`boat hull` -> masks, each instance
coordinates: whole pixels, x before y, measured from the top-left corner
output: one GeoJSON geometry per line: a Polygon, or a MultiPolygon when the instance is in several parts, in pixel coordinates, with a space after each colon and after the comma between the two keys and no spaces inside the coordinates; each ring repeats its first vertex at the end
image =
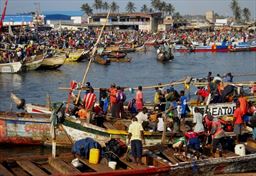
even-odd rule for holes
{"type": "Polygon", "coordinates": [[[38,69],[41,65],[44,59],[42,55],[40,56],[35,56],[40,58],[37,59],[36,57],[35,60],[26,62],[23,64],[22,69],[24,71],[29,71],[38,69]]]}
{"type": "Polygon", "coordinates": [[[16,73],[20,71],[21,71],[22,65],[20,62],[13,62],[11,63],[1,63],[0,66],[0,73],[16,73]]]}
{"type": "Polygon", "coordinates": [[[40,67],[38,68],[43,69],[55,69],[60,67],[65,63],[66,55],[64,54],[60,54],[62,55],[56,55],[52,57],[48,58],[45,58],[42,63],[40,67]]]}
{"type": "MultiPolygon", "coordinates": [[[[31,145],[44,145],[51,144],[51,140],[50,129],[51,125],[50,120],[50,116],[48,115],[34,115],[26,113],[0,113],[0,143],[16,144],[31,145]]],[[[56,131],[57,135],[57,144],[63,146],[71,145],[71,144],[68,138],[63,130],[58,130],[56,131]]]]}

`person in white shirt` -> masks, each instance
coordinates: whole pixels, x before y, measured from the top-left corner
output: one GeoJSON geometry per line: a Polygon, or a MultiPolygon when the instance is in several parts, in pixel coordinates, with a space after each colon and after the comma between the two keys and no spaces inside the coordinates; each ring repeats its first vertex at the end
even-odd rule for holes
{"type": "Polygon", "coordinates": [[[199,112],[199,108],[195,107],[193,117],[193,123],[195,124],[194,128],[194,132],[201,133],[199,132],[203,132],[205,131],[204,128],[203,121],[203,117],[201,113],[199,112]]]}
{"type": "Polygon", "coordinates": [[[143,107],[143,110],[136,115],[136,117],[138,121],[138,122],[142,124],[143,122],[148,121],[148,113],[147,115],[148,111],[146,107],[143,107]]]}
{"type": "Polygon", "coordinates": [[[145,143],[144,134],[142,125],[138,121],[136,117],[135,116],[132,120],[132,122],[129,127],[128,132],[128,145],[129,145],[131,141],[131,151],[134,158],[134,162],[139,165],[143,164],[142,163],[141,159],[142,157],[142,149],[143,151],[142,140],[145,145],[145,143]]]}

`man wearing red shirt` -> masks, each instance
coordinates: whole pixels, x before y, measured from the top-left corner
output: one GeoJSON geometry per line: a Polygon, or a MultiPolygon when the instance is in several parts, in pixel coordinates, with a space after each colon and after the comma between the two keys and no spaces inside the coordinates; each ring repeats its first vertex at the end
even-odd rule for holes
{"type": "Polygon", "coordinates": [[[241,102],[237,101],[236,106],[236,110],[234,112],[234,133],[236,134],[237,138],[237,143],[239,143],[239,140],[241,133],[242,128],[243,120],[242,118],[243,114],[240,103],[241,102]]]}
{"type": "Polygon", "coordinates": [[[96,101],[96,93],[95,95],[94,90],[92,87],[89,89],[89,93],[88,93],[85,95],[83,100],[85,109],[87,113],[86,123],[87,122],[89,123],[90,122],[91,114],[91,113],[93,110],[94,105],[96,101]]]}

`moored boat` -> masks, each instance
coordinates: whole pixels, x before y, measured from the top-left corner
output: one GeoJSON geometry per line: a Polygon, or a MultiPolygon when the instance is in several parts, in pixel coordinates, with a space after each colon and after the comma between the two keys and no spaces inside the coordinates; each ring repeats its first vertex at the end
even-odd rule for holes
{"type": "Polygon", "coordinates": [[[35,70],[40,67],[43,61],[44,60],[43,55],[36,55],[34,56],[29,57],[31,58],[26,58],[24,62],[23,63],[22,70],[25,71],[35,70]]]}
{"type": "Polygon", "coordinates": [[[99,55],[95,55],[94,60],[95,63],[102,65],[108,65],[112,62],[107,58],[105,59],[103,58],[99,55]]]}
{"type": "Polygon", "coordinates": [[[16,73],[20,71],[21,71],[22,66],[21,62],[11,62],[7,63],[0,63],[0,73],[16,73]]]}
{"type": "Polygon", "coordinates": [[[58,53],[54,54],[51,56],[44,58],[44,59],[40,67],[38,68],[41,69],[55,69],[61,67],[64,63],[66,58],[66,54],[62,53],[58,53]]]}
{"type": "MultiPolygon", "coordinates": [[[[40,114],[18,113],[10,112],[0,112],[0,143],[18,144],[31,145],[37,145],[50,144],[51,140],[50,129],[51,126],[50,115],[40,114]]],[[[63,130],[61,130],[61,129],[57,131],[57,140],[59,145],[70,145],[70,142],[67,137],[63,130]]]]}

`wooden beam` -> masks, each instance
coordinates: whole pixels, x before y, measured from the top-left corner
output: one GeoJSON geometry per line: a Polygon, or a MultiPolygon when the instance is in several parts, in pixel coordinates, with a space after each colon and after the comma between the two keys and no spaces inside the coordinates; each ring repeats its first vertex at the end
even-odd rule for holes
{"type": "Polygon", "coordinates": [[[173,158],[174,153],[170,150],[168,149],[164,149],[164,150],[160,152],[173,164],[179,163],[179,162],[174,156],[173,158]]]}
{"type": "Polygon", "coordinates": [[[20,167],[14,167],[16,168],[11,168],[11,169],[14,174],[14,175],[21,176],[31,176],[20,167]]]}
{"type": "Polygon", "coordinates": [[[27,172],[33,176],[47,176],[47,174],[38,167],[35,164],[28,160],[20,160],[22,161],[17,161],[17,164],[27,172]]]}
{"type": "Polygon", "coordinates": [[[100,163],[98,164],[90,164],[87,160],[80,158],[79,159],[80,163],[81,162],[93,170],[97,172],[107,172],[112,171],[114,170],[109,167],[105,165],[100,163]]]}
{"type": "Polygon", "coordinates": [[[48,171],[51,175],[58,174],[60,173],[55,169],[52,167],[47,163],[47,164],[40,165],[41,168],[43,168],[48,171]]]}
{"type": "Polygon", "coordinates": [[[49,158],[48,163],[49,161],[50,166],[51,166],[56,170],[62,174],[80,174],[81,172],[70,164],[70,165],[66,163],[62,160],[58,158],[49,158]]]}
{"type": "Polygon", "coordinates": [[[10,171],[1,164],[0,165],[0,175],[7,176],[14,176],[10,171]]]}

